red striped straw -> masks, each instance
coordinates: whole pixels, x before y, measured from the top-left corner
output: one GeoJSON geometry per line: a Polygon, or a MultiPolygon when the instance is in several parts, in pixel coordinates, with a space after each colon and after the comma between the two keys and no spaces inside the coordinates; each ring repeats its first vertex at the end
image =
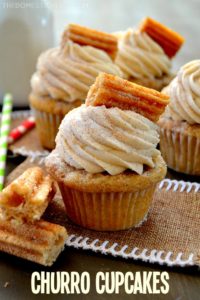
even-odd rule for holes
{"type": "Polygon", "coordinates": [[[28,131],[34,127],[35,127],[35,120],[33,116],[30,117],[22,122],[20,125],[13,129],[11,131],[8,138],[8,144],[12,144],[13,143],[20,138],[28,131]]]}

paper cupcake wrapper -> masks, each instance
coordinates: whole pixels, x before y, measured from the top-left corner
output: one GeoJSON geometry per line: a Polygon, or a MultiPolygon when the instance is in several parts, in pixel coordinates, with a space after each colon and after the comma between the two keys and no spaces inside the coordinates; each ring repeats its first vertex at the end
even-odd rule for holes
{"type": "Polygon", "coordinates": [[[160,128],[160,148],[162,155],[168,166],[170,168],[176,171],[192,175],[200,175],[200,139],[194,136],[190,136],[183,133],[174,131],[169,129],[160,128]]]}
{"type": "Polygon", "coordinates": [[[149,209],[156,186],[155,184],[144,190],[140,190],[136,192],[111,192],[93,193],[80,191],[69,188],[62,182],[58,182],[64,201],[68,217],[75,223],[86,228],[102,231],[121,230],[141,225],[143,220],[145,219],[149,209]]]}
{"type": "Polygon", "coordinates": [[[59,126],[61,122],[64,117],[64,115],[60,115],[51,113],[43,112],[32,108],[36,121],[36,126],[41,144],[44,148],[50,149],[54,149],[55,147],[55,138],[57,134],[59,126]]]}

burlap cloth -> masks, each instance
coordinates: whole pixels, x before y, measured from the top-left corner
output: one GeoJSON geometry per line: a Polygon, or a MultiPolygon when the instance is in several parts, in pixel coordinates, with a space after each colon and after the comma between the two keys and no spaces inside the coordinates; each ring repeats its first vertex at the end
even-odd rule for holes
{"type": "MultiPolygon", "coordinates": [[[[68,219],[67,219],[59,191],[45,213],[44,218],[52,222],[58,223],[66,227],[69,235],[66,245],[78,248],[88,249],[106,254],[110,254],[126,258],[139,259],[144,261],[155,262],[162,264],[183,266],[200,265],[200,237],[199,233],[200,223],[200,184],[173,181],[166,179],[158,186],[154,197],[152,206],[147,221],[139,228],[124,231],[112,232],[98,232],[84,229],[71,223],[68,219]]],[[[29,157],[7,177],[7,183],[11,181],[23,172],[27,168],[33,165],[38,164],[44,168],[41,159],[35,159],[34,162],[29,157]]]]}

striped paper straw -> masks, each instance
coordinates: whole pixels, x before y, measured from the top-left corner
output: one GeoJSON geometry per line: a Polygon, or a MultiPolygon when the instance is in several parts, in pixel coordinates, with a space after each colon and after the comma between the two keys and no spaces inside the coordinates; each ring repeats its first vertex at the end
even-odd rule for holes
{"type": "Polygon", "coordinates": [[[0,191],[2,191],[3,187],[5,172],[6,162],[6,158],[8,142],[8,138],[10,127],[11,120],[12,102],[13,102],[12,95],[10,94],[6,94],[4,97],[3,102],[2,115],[1,119],[0,138],[0,191]]]}
{"type": "Polygon", "coordinates": [[[22,137],[26,132],[30,130],[34,127],[35,127],[35,120],[33,116],[30,116],[29,118],[25,120],[19,125],[16,128],[12,129],[9,135],[8,139],[8,143],[9,145],[13,143],[22,137]]]}

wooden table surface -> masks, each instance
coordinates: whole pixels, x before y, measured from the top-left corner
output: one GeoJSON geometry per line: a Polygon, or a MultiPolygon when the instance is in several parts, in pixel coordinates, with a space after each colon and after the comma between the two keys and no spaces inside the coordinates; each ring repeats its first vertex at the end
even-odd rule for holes
{"type": "MultiPolygon", "coordinates": [[[[74,271],[82,272],[86,271],[90,273],[91,277],[91,288],[90,292],[87,296],[79,295],[48,295],[48,299],[76,299],[89,299],[93,300],[98,299],[136,299],[140,300],[147,299],[163,299],[186,300],[196,300],[200,299],[200,284],[199,269],[196,267],[189,267],[185,268],[160,266],[161,265],[132,261],[134,260],[125,260],[121,258],[115,258],[111,256],[107,256],[89,251],[78,250],[73,248],[68,247],[60,256],[54,265],[50,268],[41,267],[33,263],[2,253],[0,253],[0,299],[7,300],[37,299],[47,299],[42,295],[33,295],[31,291],[30,283],[32,271],[50,271],[54,272],[59,271],[65,271],[69,272],[74,271]],[[98,295],[95,290],[94,279],[98,271],[108,272],[109,271],[120,271],[124,273],[129,271],[133,272],[154,271],[165,271],[169,272],[170,280],[169,279],[170,289],[168,295],[127,295],[122,289],[119,295],[114,294],[110,295],[98,295]],[[10,282],[7,288],[3,287],[6,282],[10,282]]],[[[168,177],[171,178],[200,182],[198,177],[185,176],[169,170],[168,177]]],[[[23,161],[23,157],[10,158],[8,159],[7,170],[7,174],[23,161]]]]}

